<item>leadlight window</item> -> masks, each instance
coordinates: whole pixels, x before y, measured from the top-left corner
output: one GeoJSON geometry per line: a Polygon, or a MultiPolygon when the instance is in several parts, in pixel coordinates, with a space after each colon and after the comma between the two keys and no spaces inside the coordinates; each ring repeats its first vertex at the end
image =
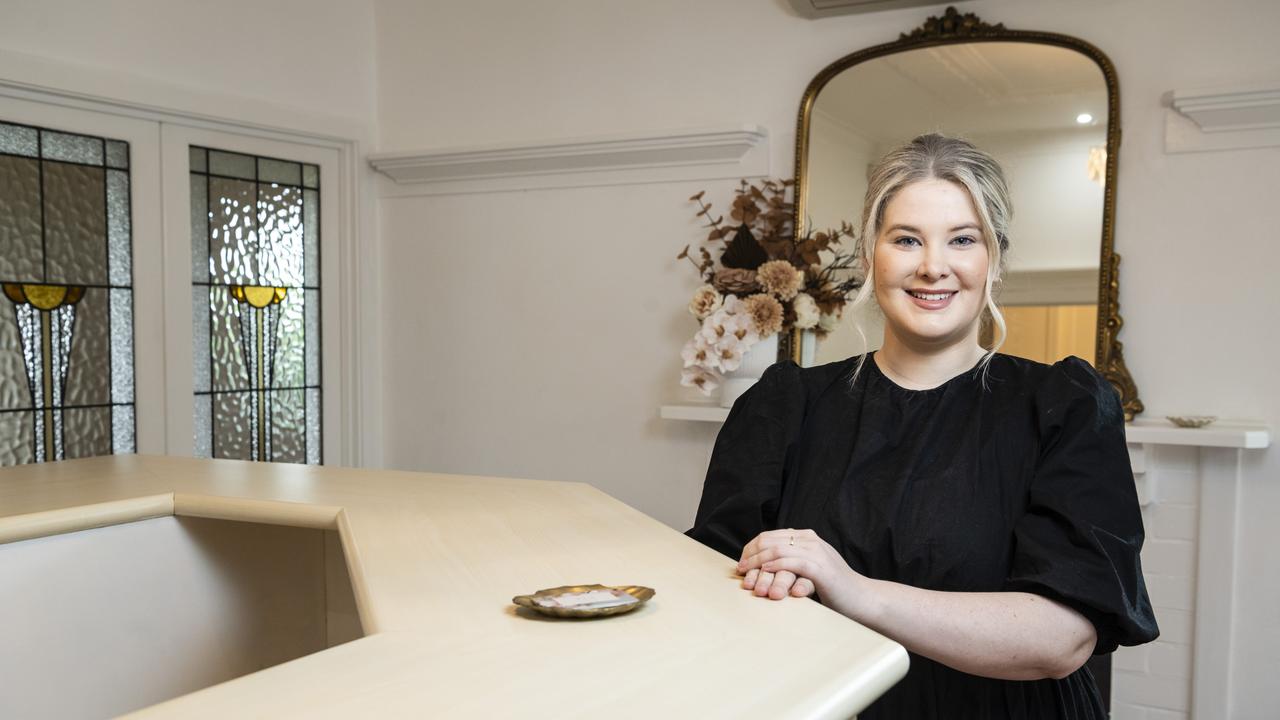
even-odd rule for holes
{"type": "Polygon", "coordinates": [[[0,466],[136,451],[134,386],[129,147],[128,142],[0,121],[0,427],[0,466]]]}
{"type": "Polygon", "coordinates": [[[194,146],[190,148],[193,326],[195,452],[196,456],[316,464],[322,462],[321,434],[319,224],[319,168],[315,165],[194,146]]]}

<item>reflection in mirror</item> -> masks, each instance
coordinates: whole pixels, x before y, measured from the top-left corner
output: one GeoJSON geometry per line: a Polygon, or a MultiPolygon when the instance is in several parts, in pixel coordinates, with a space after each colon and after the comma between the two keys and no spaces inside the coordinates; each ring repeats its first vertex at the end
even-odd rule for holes
{"type": "MultiPolygon", "coordinates": [[[[1048,363],[1072,354],[1094,362],[1098,337],[1099,261],[1101,254],[1107,140],[1108,92],[1103,72],[1089,56],[1067,48],[1024,42],[981,42],[943,45],[896,52],[853,65],[833,78],[817,95],[810,114],[807,171],[800,182],[806,194],[806,227],[837,227],[842,219],[860,224],[868,171],[886,152],[923,133],[934,132],[966,138],[996,157],[1006,171],[1014,207],[1005,277],[996,297],[1006,316],[1009,334],[1000,351],[1048,363]]],[[[818,343],[813,364],[833,362],[880,347],[883,329],[878,310],[873,308],[857,317],[846,315],[834,331],[818,343]]]]}

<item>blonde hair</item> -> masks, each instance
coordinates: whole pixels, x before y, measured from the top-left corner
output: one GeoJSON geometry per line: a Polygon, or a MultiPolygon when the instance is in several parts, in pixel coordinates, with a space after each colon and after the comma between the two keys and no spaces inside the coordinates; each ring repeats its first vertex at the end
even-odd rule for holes
{"type": "MultiPolygon", "coordinates": [[[[976,209],[990,260],[984,290],[984,305],[998,331],[997,339],[979,363],[985,374],[986,366],[1007,337],[1006,323],[993,298],[993,286],[1000,281],[1005,267],[1005,253],[1008,248],[1008,231],[1012,210],[1008,187],[1001,167],[993,157],[967,141],[938,134],[927,134],[918,137],[883,157],[871,172],[865,197],[858,251],[866,262],[867,278],[846,310],[853,313],[874,299],[874,250],[887,205],[901,189],[916,182],[935,179],[953,182],[966,189],[976,209]]],[[[856,381],[868,354],[863,353],[851,378],[856,381]]],[[[865,346],[866,340],[861,327],[857,327],[865,346]]]]}

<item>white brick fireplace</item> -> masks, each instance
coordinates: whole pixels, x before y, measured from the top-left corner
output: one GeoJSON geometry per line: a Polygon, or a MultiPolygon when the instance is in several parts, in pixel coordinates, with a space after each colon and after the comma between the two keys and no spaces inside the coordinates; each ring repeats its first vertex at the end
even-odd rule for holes
{"type": "Polygon", "coordinates": [[[1195,430],[1173,428],[1156,422],[1146,421],[1128,427],[1131,455],[1143,510],[1146,540],[1142,556],[1143,572],[1162,634],[1155,642],[1135,648],[1121,648],[1113,655],[1112,712],[1113,720],[1169,720],[1195,718],[1215,719],[1231,717],[1229,686],[1231,670],[1229,649],[1236,592],[1236,548],[1240,471],[1244,453],[1267,447],[1270,435],[1261,425],[1219,424],[1195,430]]]}

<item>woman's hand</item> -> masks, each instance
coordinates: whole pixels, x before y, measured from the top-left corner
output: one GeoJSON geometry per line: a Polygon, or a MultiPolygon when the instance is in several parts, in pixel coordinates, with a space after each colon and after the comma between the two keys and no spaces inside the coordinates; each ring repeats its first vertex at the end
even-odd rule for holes
{"type": "Polygon", "coordinates": [[[825,604],[834,609],[833,601],[848,597],[859,580],[866,580],[850,568],[837,551],[811,530],[780,529],[761,533],[745,546],[737,570],[745,575],[743,587],[754,591],[756,595],[780,600],[789,594],[796,597],[808,596],[816,590],[822,597],[825,604]]]}

